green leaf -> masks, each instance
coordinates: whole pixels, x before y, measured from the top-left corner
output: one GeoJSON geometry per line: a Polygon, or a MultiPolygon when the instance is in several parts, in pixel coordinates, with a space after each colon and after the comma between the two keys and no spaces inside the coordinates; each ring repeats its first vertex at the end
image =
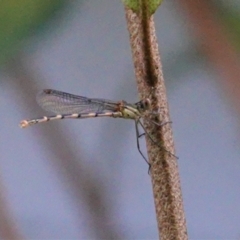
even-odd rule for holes
{"type": "Polygon", "coordinates": [[[148,2],[148,10],[150,14],[150,15],[154,14],[158,7],[159,7],[163,0],[147,0],[148,2]]]}
{"type": "MultiPolygon", "coordinates": [[[[149,16],[150,16],[155,13],[155,12],[159,6],[162,2],[164,0],[122,0],[125,5],[126,6],[131,9],[136,13],[138,13],[140,9],[141,4],[142,6],[142,1],[145,1],[146,3],[146,5],[148,10],[149,16]]],[[[143,5],[144,7],[144,4],[143,5]]]]}
{"type": "Polygon", "coordinates": [[[125,5],[126,6],[132,10],[136,13],[138,13],[140,8],[139,0],[122,0],[125,5]]]}

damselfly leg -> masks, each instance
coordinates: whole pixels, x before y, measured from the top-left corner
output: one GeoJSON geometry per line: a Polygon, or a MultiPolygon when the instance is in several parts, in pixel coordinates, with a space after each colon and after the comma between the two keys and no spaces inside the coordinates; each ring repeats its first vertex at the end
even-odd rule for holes
{"type": "MultiPolygon", "coordinates": [[[[148,132],[141,121],[141,118],[140,118],[135,121],[136,134],[137,138],[137,147],[139,152],[143,157],[145,161],[146,161],[149,166],[149,171],[151,167],[151,164],[146,159],[146,158],[142,152],[140,148],[139,140],[142,136],[146,135],[153,143],[154,144],[168,153],[172,156],[178,159],[178,157],[170,151],[166,149],[166,148],[162,146],[157,142],[154,140],[150,133],[148,133],[148,132]],[[144,131],[144,133],[140,134],[139,133],[138,123],[141,126],[144,131]]],[[[163,126],[167,124],[171,123],[173,122],[166,122],[159,125],[158,123],[158,126],[163,126]]]]}

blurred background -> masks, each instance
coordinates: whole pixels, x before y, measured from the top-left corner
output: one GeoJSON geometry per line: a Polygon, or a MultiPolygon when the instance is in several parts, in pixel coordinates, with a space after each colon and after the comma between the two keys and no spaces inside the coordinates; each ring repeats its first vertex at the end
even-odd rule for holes
{"type": "MultiPolygon", "coordinates": [[[[158,239],[157,226],[150,177],[147,173],[148,167],[137,150],[134,123],[126,120],[103,118],[57,121],[38,125],[25,129],[20,129],[18,125],[22,119],[40,117],[47,114],[37,105],[35,98],[37,92],[47,87],[84,96],[135,102],[139,100],[136,85],[123,4],[120,0],[106,1],[20,0],[0,0],[0,109],[1,115],[0,134],[0,233],[1,239],[158,239]]],[[[240,35],[240,0],[223,1],[165,0],[155,15],[155,21],[168,96],[179,168],[189,239],[240,239],[240,205],[240,151],[239,147],[240,135],[239,129],[240,123],[240,67],[239,63],[240,35]]],[[[142,138],[142,150],[146,154],[145,140],[142,138]]]]}

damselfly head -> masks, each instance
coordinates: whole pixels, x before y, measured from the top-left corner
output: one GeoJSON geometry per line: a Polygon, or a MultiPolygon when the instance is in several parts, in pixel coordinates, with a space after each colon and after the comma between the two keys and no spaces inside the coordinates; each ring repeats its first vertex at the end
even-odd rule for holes
{"type": "Polygon", "coordinates": [[[136,103],[137,109],[141,112],[142,112],[149,109],[150,105],[150,101],[147,97],[147,99],[142,100],[136,103]]]}

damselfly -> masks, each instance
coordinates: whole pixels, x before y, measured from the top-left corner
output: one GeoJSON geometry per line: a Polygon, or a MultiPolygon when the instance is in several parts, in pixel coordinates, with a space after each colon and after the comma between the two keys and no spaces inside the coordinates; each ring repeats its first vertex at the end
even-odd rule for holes
{"type": "MultiPolygon", "coordinates": [[[[110,100],[89,98],[58,91],[56,90],[47,89],[40,92],[37,96],[37,101],[40,106],[44,109],[54,113],[58,115],[52,116],[43,116],[45,117],[29,120],[24,120],[20,122],[20,127],[24,128],[38,123],[42,123],[54,120],[63,119],[69,119],[101,117],[109,117],[118,118],[131,119],[135,121],[136,132],[137,138],[137,147],[139,152],[147,163],[150,164],[140,149],[139,139],[142,134],[139,134],[139,130],[138,126],[140,125],[151,140],[155,143],[151,136],[147,133],[145,128],[141,120],[144,114],[149,108],[150,101],[148,98],[133,104],[130,104],[124,101],[115,102],[110,100]]],[[[156,125],[158,123],[152,122],[156,125]]]]}

